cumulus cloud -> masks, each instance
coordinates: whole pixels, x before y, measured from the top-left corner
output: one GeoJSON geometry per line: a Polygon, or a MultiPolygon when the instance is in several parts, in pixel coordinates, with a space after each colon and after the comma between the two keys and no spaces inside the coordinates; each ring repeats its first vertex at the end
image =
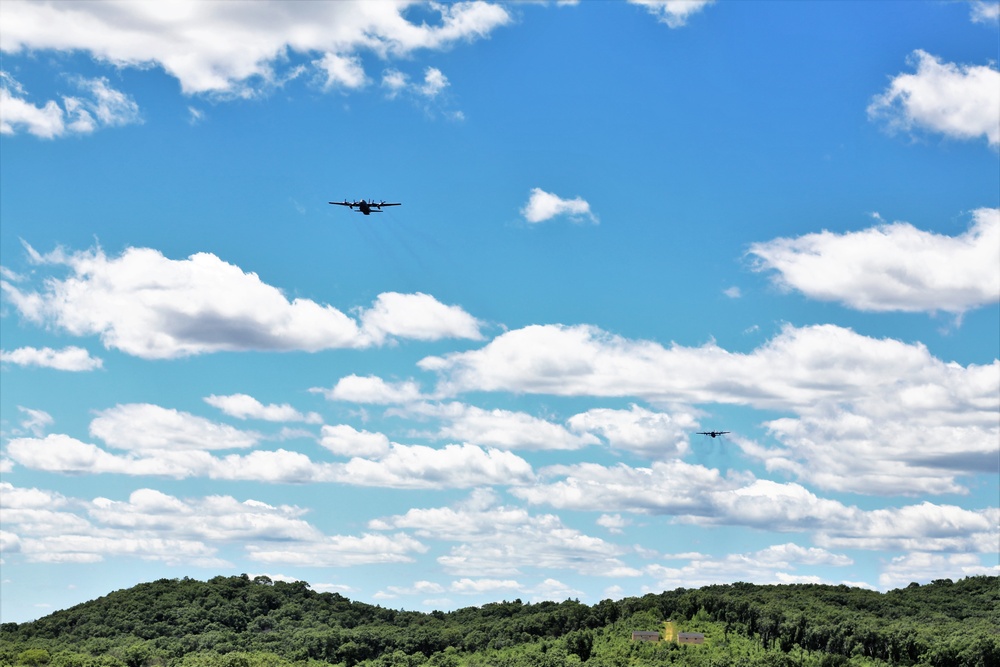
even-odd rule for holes
{"type": "Polygon", "coordinates": [[[220,424],[192,414],[151,404],[125,404],[103,411],[90,423],[90,433],[117,449],[142,451],[147,450],[206,450],[240,448],[247,448],[256,444],[259,438],[257,434],[239,430],[224,424],[220,424]]]}
{"type": "Polygon", "coordinates": [[[524,509],[499,505],[495,495],[487,492],[476,492],[466,501],[455,506],[410,510],[406,513],[372,521],[368,527],[378,531],[409,530],[422,539],[458,543],[437,560],[449,572],[460,576],[503,577],[519,574],[528,569],[570,569],[584,574],[614,576],[637,576],[639,572],[624,565],[619,558],[627,552],[623,548],[564,525],[559,517],[551,514],[531,515],[524,509]]]}
{"type": "Polygon", "coordinates": [[[612,335],[591,326],[535,325],[503,333],[481,349],[422,359],[418,365],[439,374],[438,393],[445,395],[474,391],[639,398],[655,405],[737,404],[792,414],[766,424],[785,447],[767,448],[743,439],[736,440],[746,453],[825,488],[866,493],[948,493],[964,490],[955,478],[995,464],[995,444],[1000,436],[995,416],[1000,407],[1000,363],[962,366],[937,359],[923,345],[868,337],[834,325],[786,327],[776,337],[749,353],[728,352],[712,342],[699,347],[669,346],[612,335]]]}
{"type": "Polygon", "coordinates": [[[365,404],[396,404],[412,402],[423,398],[418,384],[410,381],[391,383],[374,376],[362,377],[353,374],[340,379],[332,389],[317,388],[310,388],[310,392],[323,394],[328,400],[339,401],[346,401],[365,404]]]}
{"type": "Polygon", "coordinates": [[[343,567],[359,565],[414,562],[413,553],[424,553],[428,548],[415,539],[404,533],[389,535],[367,533],[360,536],[331,536],[315,542],[294,544],[289,546],[248,545],[247,549],[250,559],[269,564],[284,563],[307,567],[343,567]]]}
{"type": "Polygon", "coordinates": [[[103,367],[103,359],[92,357],[86,349],[74,346],[70,346],[57,350],[48,347],[36,348],[28,346],[19,348],[12,351],[0,350],[0,361],[21,366],[35,366],[73,372],[86,371],[97,369],[103,367]]]}
{"type": "Polygon", "coordinates": [[[130,557],[161,561],[168,564],[191,564],[209,567],[222,567],[230,565],[216,556],[217,548],[189,536],[176,536],[165,526],[153,526],[147,531],[134,531],[102,523],[103,516],[90,517],[87,510],[96,509],[98,505],[44,490],[19,488],[6,483],[0,483],[0,505],[11,542],[19,556],[29,562],[64,563],[89,563],[102,561],[106,557],[130,557]]]}
{"type": "Polygon", "coordinates": [[[829,552],[823,549],[802,547],[794,543],[786,543],[769,547],[756,552],[729,554],[720,558],[703,554],[685,554],[674,557],[667,557],[667,560],[688,560],[686,565],[672,565],[658,564],[645,567],[646,574],[656,578],[658,582],[647,590],[667,590],[682,587],[689,588],[732,583],[733,572],[738,572],[746,580],[761,584],[818,583],[828,583],[815,576],[795,574],[796,569],[802,566],[818,566],[841,567],[851,565],[853,561],[846,556],[829,552]]]}
{"type": "Polygon", "coordinates": [[[512,453],[491,448],[485,449],[469,444],[451,444],[438,449],[420,445],[402,445],[393,443],[388,451],[376,460],[357,457],[336,466],[338,479],[352,484],[396,488],[464,488],[502,484],[527,484],[535,478],[529,463],[512,453]]]}
{"type": "Polygon", "coordinates": [[[321,445],[335,454],[342,456],[376,459],[381,458],[390,452],[391,444],[387,436],[381,433],[374,433],[367,431],[359,431],[348,425],[344,424],[334,426],[324,425],[322,429],[321,445]]]}
{"type": "Polygon", "coordinates": [[[242,501],[221,495],[184,499],[149,488],[137,489],[124,500],[99,497],[91,501],[69,498],[46,490],[20,488],[0,482],[0,502],[7,530],[0,541],[6,552],[15,552],[29,562],[95,562],[114,556],[217,568],[232,566],[217,556],[220,547],[228,544],[244,546],[250,558],[259,562],[335,566],[413,561],[411,554],[427,551],[421,543],[404,533],[327,536],[301,518],[306,511],[296,506],[270,504],[250,499],[242,501]]]}
{"type": "Polygon", "coordinates": [[[538,223],[547,221],[558,216],[566,216],[574,222],[582,222],[589,221],[597,225],[599,219],[591,212],[589,203],[579,197],[572,199],[563,199],[556,195],[544,191],[539,188],[533,188],[528,203],[521,209],[521,213],[529,223],[538,223]]]}
{"type": "Polygon", "coordinates": [[[28,254],[36,263],[68,267],[73,275],[62,280],[51,276],[39,291],[29,291],[7,280],[0,281],[0,286],[20,313],[31,321],[58,327],[76,336],[99,335],[104,345],[139,357],[153,359],[174,358],[212,352],[245,350],[310,351],[338,348],[362,348],[385,342],[391,336],[433,340],[455,336],[479,338],[478,322],[457,307],[443,305],[427,294],[381,294],[371,309],[359,312],[362,325],[336,308],[300,298],[289,301],[280,290],[209,253],[198,253],[184,260],[171,260],[152,248],[128,248],[117,258],[106,256],[101,249],[67,254],[60,249],[43,256],[27,245],[28,254]]]}
{"type": "MultiPolygon", "coordinates": [[[[540,478],[555,480],[512,489],[510,493],[532,504],[542,504],[565,510],[616,512],[673,516],[677,522],[700,525],[727,525],[782,532],[810,532],[819,547],[892,551],[991,552],[1000,536],[1000,511],[995,509],[973,510],[927,502],[897,508],[865,510],[817,495],[797,483],[780,483],[741,475],[721,476],[717,470],[681,462],[655,463],[647,468],[635,468],[620,464],[611,468],[595,464],[557,465],[540,471],[540,478]]],[[[599,524],[614,529],[623,525],[617,515],[604,515],[599,524]]]]}
{"type": "Polygon", "coordinates": [[[454,440],[503,449],[524,449],[535,450],[552,449],[573,450],[600,443],[599,438],[585,431],[574,433],[562,425],[521,412],[499,409],[489,410],[456,402],[443,404],[425,403],[414,404],[402,409],[390,410],[391,415],[430,417],[444,421],[444,425],[431,436],[439,439],[454,440]]]}
{"type": "Polygon", "coordinates": [[[938,132],[955,139],[976,139],[984,136],[993,148],[1000,147],[1000,73],[995,66],[943,63],[939,58],[917,49],[910,57],[910,63],[916,66],[916,73],[906,73],[896,76],[885,91],[873,99],[867,110],[870,119],[883,122],[890,132],[920,129],[938,132]]]}
{"type": "Polygon", "coordinates": [[[63,96],[61,104],[53,99],[39,107],[29,101],[27,92],[8,72],[0,72],[0,134],[12,135],[25,132],[41,138],[50,139],[68,135],[89,134],[100,128],[140,123],[141,119],[138,106],[129,96],[112,88],[106,78],[86,79],[81,78],[73,80],[84,96],[63,96]]]}
{"type": "Polygon", "coordinates": [[[390,292],[379,295],[372,307],[361,311],[362,330],[378,345],[388,336],[428,341],[444,338],[463,338],[477,340],[482,338],[477,320],[457,306],[448,306],[439,302],[433,297],[424,293],[405,294],[390,292]]]}
{"type": "Polygon", "coordinates": [[[317,424],[322,422],[322,418],[318,413],[312,412],[303,414],[288,404],[273,404],[265,405],[256,399],[246,394],[238,394],[219,396],[213,394],[203,399],[207,403],[221,410],[226,414],[239,419],[256,419],[274,422],[302,422],[317,424]]]}
{"type": "Polygon", "coordinates": [[[690,16],[700,11],[706,6],[712,4],[715,0],[627,0],[632,4],[643,6],[661,22],[666,24],[671,28],[678,28],[685,25],[690,16]]]}
{"type": "Polygon", "coordinates": [[[600,408],[575,415],[568,420],[570,428],[578,432],[591,432],[603,436],[613,448],[627,450],[649,458],[664,459],[680,457],[687,453],[689,446],[689,434],[697,425],[694,415],[689,411],[678,410],[671,414],[652,411],[633,404],[628,411],[600,408]]]}
{"type": "Polygon", "coordinates": [[[257,444],[261,436],[189,414],[148,404],[130,404],[103,411],[91,422],[90,433],[105,442],[108,447],[125,451],[120,454],[64,434],[12,438],[6,448],[10,460],[31,469],[72,474],[108,474],[254,481],[272,483],[334,483],[395,488],[428,489],[528,484],[535,479],[531,465],[513,453],[466,444],[438,448],[392,443],[382,435],[356,430],[348,426],[324,427],[320,444],[336,454],[351,457],[348,461],[335,463],[316,461],[299,452],[281,449],[217,455],[212,450],[246,448],[257,444]]]}
{"type": "Polygon", "coordinates": [[[862,311],[944,312],[959,313],[1000,301],[1000,209],[981,208],[973,212],[973,223],[967,231],[957,236],[946,236],[920,230],[905,222],[886,224],[860,231],[837,234],[825,231],[794,238],[781,238],[752,245],[747,253],[757,258],[756,270],[776,270],[775,283],[785,288],[798,290],[811,298],[837,302],[862,311]]]}
{"type": "Polygon", "coordinates": [[[1000,575],[1000,565],[984,565],[980,556],[973,554],[957,554],[945,555],[916,552],[897,557],[884,567],[879,577],[879,584],[884,589],[902,588],[912,582],[925,583],[941,579],[958,579],[979,575],[996,576],[1000,575]]]}
{"type": "Polygon", "coordinates": [[[361,54],[371,52],[382,58],[406,57],[421,49],[445,49],[457,43],[487,37],[492,31],[513,21],[501,6],[479,0],[447,4],[427,3],[430,10],[438,13],[438,21],[411,22],[404,14],[408,3],[335,2],[303,3],[290,12],[287,4],[277,1],[262,1],[246,5],[234,3],[191,3],[183,5],[56,2],[49,3],[11,2],[4,8],[5,28],[0,40],[0,49],[7,54],[49,49],[84,52],[120,68],[157,66],[178,80],[184,93],[248,96],[298,75],[307,62],[326,88],[338,87],[357,88],[366,83],[361,54]]]}

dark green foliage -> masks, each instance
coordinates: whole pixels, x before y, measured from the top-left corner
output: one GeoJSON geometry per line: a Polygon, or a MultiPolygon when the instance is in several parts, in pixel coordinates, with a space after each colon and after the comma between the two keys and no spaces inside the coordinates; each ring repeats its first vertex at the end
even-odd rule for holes
{"type": "Polygon", "coordinates": [[[335,593],[316,593],[304,582],[287,583],[243,576],[200,581],[163,579],[124,590],[25,624],[0,625],[0,666],[103,667],[312,667],[330,664],[346,667],[634,667],[641,665],[851,667],[886,665],[930,667],[1000,667],[1000,577],[972,577],[955,582],[942,580],[883,593],[843,586],[807,585],[761,586],[744,583],[677,590],[588,606],[573,600],[527,604],[517,600],[430,614],[392,610],[351,601],[335,593]],[[660,630],[669,618],[677,630],[704,632],[705,645],[630,642],[632,630],[660,630]]]}

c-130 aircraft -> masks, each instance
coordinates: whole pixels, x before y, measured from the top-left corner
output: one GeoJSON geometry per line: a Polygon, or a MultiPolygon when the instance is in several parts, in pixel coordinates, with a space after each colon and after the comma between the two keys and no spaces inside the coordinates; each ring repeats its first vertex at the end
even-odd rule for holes
{"type": "Polygon", "coordinates": [[[339,202],[330,201],[329,204],[334,205],[346,206],[353,210],[357,207],[358,211],[367,216],[374,212],[382,212],[382,207],[394,206],[398,206],[402,203],[388,203],[383,200],[379,202],[371,201],[367,201],[364,199],[350,202],[346,200],[339,202]]]}

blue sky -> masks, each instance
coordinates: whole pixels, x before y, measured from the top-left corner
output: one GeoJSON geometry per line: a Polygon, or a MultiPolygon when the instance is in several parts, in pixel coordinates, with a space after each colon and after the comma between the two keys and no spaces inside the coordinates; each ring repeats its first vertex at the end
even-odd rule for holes
{"type": "Polygon", "coordinates": [[[1000,360],[1000,86],[997,3],[988,2],[648,2],[514,3],[4,3],[0,100],[0,263],[2,267],[1,620],[22,622],[145,580],[245,573],[309,581],[313,588],[395,608],[450,609],[504,599],[596,601],[736,581],[844,583],[884,590],[930,580],[1000,572],[1000,360]],[[368,217],[326,202],[346,198],[403,202],[368,217]],[[698,431],[731,431],[713,440],[698,431]]]}

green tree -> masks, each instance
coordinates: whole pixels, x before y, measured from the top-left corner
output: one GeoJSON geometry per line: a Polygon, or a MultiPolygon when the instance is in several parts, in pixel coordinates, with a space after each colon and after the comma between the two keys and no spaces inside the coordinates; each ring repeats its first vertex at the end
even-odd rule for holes
{"type": "Polygon", "coordinates": [[[51,656],[47,650],[38,648],[32,648],[21,652],[17,657],[18,662],[29,667],[35,667],[41,665],[46,665],[51,661],[51,656]]]}

